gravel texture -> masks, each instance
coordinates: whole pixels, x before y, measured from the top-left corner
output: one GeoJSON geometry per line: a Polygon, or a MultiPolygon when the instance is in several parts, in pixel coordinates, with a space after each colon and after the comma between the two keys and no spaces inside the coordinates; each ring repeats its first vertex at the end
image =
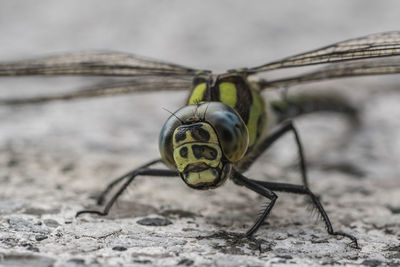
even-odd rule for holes
{"type": "MultiPolygon", "coordinates": [[[[399,78],[394,75],[325,82],[291,90],[333,90],[345,95],[359,110],[359,126],[341,114],[313,114],[300,118],[296,123],[306,148],[311,188],[321,199],[335,229],[357,236],[361,249],[352,248],[348,239],[330,237],[306,197],[280,193],[277,203],[268,219],[251,241],[241,235],[250,227],[266,200],[229,181],[222,187],[211,191],[193,191],[176,178],[141,178],[134,182],[106,218],[86,215],[76,219],[74,214],[81,209],[96,208],[94,197],[114,178],[158,156],[157,140],[160,127],[169,114],[162,109],[175,110],[185,101],[186,93],[156,93],[22,107],[0,107],[0,266],[298,266],[342,265],[359,266],[400,266],[400,101],[399,78]]],[[[253,1],[249,4],[233,1],[170,2],[140,1],[47,1],[9,1],[0,3],[1,61],[59,52],[98,49],[125,51],[200,68],[219,70],[255,65],[345,39],[395,29],[399,22],[397,1],[376,2],[343,0],[330,3],[310,1],[253,1]]],[[[299,183],[300,178],[296,164],[297,157],[292,136],[287,136],[277,143],[245,174],[258,179],[299,183]]],[[[0,97],[35,95],[75,89],[102,79],[86,78],[30,78],[0,78],[0,97]]]]}

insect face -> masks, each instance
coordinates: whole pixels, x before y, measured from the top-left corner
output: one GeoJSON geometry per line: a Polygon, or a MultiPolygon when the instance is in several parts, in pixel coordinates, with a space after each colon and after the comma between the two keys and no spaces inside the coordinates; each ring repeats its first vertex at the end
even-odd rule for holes
{"type": "Polygon", "coordinates": [[[205,104],[187,106],[180,109],[171,116],[164,125],[160,134],[159,145],[161,155],[164,161],[171,167],[177,169],[185,183],[189,186],[196,189],[207,189],[216,187],[222,184],[226,179],[231,168],[231,164],[241,159],[247,150],[248,140],[248,132],[244,123],[236,112],[231,108],[221,103],[215,102],[210,102],[205,104]]]}
{"type": "Polygon", "coordinates": [[[222,162],[222,150],[219,144],[216,133],[209,123],[200,122],[192,124],[179,126],[179,127],[175,129],[173,136],[173,155],[176,166],[186,184],[192,187],[201,188],[212,186],[220,184],[221,172],[224,165],[222,162]]]}

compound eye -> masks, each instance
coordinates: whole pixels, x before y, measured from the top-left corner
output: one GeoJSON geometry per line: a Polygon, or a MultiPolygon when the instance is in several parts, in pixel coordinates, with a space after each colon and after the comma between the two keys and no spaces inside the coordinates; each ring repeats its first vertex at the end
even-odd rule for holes
{"type": "Polygon", "coordinates": [[[179,120],[171,116],[164,124],[161,130],[159,137],[159,149],[161,156],[163,160],[169,167],[174,168],[175,164],[174,165],[173,152],[173,144],[172,146],[173,140],[173,133],[174,131],[180,124],[179,120]]]}
{"type": "MultiPolygon", "coordinates": [[[[175,163],[173,156],[173,137],[175,129],[182,125],[182,121],[188,120],[186,119],[192,117],[196,113],[197,105],[186,106],[181,108],[175,112],[170,116],[164,124],[161,130],[159,137],[159,149],[161,156],[163,160],[168,166],[172,168],[176,168],[175,163]]],[[[184,138],[184,136],[181,137],[184,138]]]]}
{"type": "Polygon", "coordinates": [[[247,128],[245,124],[238,114],[233,109],[228,106],[221,103],[213,102],[208,105],[207,110],[205,117],[206,121],[212,125],[216,132],[225,157],[231,162],[236,162],[242,158],[247,151],[249,139],[248,132],[247,128]]]}

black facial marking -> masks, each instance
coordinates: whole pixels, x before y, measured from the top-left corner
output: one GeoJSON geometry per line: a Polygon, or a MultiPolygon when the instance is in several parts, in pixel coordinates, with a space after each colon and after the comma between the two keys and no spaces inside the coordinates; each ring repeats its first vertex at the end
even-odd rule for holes
{"type": "Polygon", "coordinates": [[[205,142],[209,141],[210,137],[210,136],[209,132],[201,128],[201,126],[199,127],[193,127],[191,130],[191,134],[193,138],[197,141],[201,142],[205,142]]]}
{"type": "Polygon", "coordinates": [[[206,145],[193,145],[192,148],[195,158],[199,159],[204,158],[209,160],[213,160],[217,158],[218,153],[216,149],[213,148],[206,145]]]}
{"type": "Polygon", "coordinates": [[[186,147],[182,147],[179,152],[180,156],[183,158],[187,158],[188,156],[188,148],[186,147]]]}
{"type": "Polygon", "coordinates": [[[186,139],[186,134],[187,128],[185,127],[182,127],[178,128],[178,130],[175,135],[175,142],[177,143],[186,139]]]}
{"type": "Polygon", "coordinates": [[[204,146],[194,145],[193,144],[192,148],[194,156],[198,159],[200,159],[202,156],[203,149],[202,147],[204,146]]]}
{"type": "Polygon", "coordinates": [[[210,139],[210,133],[206,130],[202,128],[202,124],[198,123],[194,123],[189,125],[181,126],[177,129],[177,131],[175,135],[175,140],[177,143],[181,141],[184,141],[187,137],[186,135],[188,131],[190,131],[192,138],[193,136],[194,141],[201,142],[208,142],[210,139]]]}
{"type": "Polygon", "coordinates": [[[206,159],[211,160],[212,160],[216,159],[218,154],[217,150],[211,147],[206,146],[204,150],[203,155],[206,159]]]}

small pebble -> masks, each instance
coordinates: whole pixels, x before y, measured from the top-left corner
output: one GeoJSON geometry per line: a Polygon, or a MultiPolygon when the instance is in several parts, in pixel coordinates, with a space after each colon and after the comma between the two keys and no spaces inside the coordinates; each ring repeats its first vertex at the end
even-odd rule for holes
{"type": "Polygon", "coordinates": [[[169,220],[165,218],[144,218],[137,221],[137,224],[148,226],[164,226],[172,224],[173,223],[169,220]]]}
{"type": "Polygon", "coordinates": [[[120,246],[116,246],[112,248],[112,250],[119,251],[125,251],[128,249],[126,247],[120,246]]]}
{"type": "Polygon", "coordinates": [[[181,260],[178,262],[178,265],[190,266],[193,265],[194,261],[186,258],[181,260]]]}
{"type": "Polygon", "coordinates": [[[73,263],[74,263],[78,265],[83,265],[85,264],[85,260],[84,259],[76,258],[72,258],[67,261],[73,263]]]}
{"type": "Polygon", "coordinates": [[[48,238],[48,236],[43,234],[39,234],[35,236],[36,241],[41,241],[48,238]]]}
{"type": "Polygon", "coordinates": [[[382,263],[383,262],[378,260],[372,259],[367,259],[369,260],[365,260],[360,264],[363,265],[372,267],[376,267],[381,265],[382,263]]]}
{"type": "Polygon", "coordinates": [[[150,264],[153,262],[149,260],[135,260],[132,262],[140,264],[150,264]]]}
{"type": "Polygon", "coordinates": [[[50,219],[45,219],[44,222],[45,225],[49,227],[55,228],[59,226],[60,225],[56,220],[50,219]]]}
{"type": "Polygon", "coordinates": [[[290,255],[277,255],[278,258],[288,259],[292,259],[294,258],[290,255]]]}

